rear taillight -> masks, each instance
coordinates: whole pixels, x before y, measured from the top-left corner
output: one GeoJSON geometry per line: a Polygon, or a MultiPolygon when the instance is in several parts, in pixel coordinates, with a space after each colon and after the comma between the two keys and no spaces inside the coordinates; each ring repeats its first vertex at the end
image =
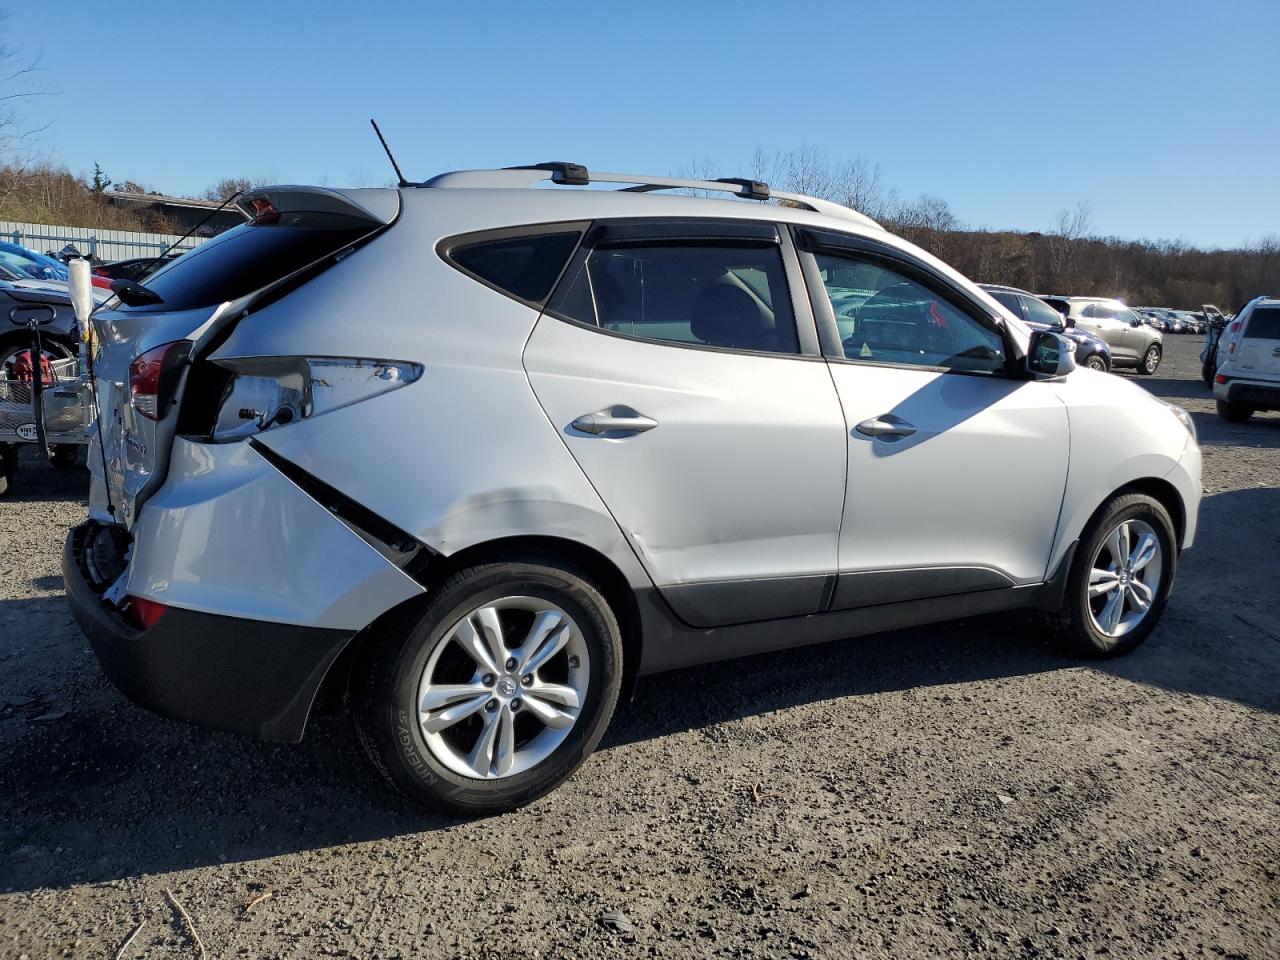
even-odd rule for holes
{"type": "Polygon", "coordinates": [[[1240,324],[1241,322],[1237,320],[1231,323],[1229,327],[1230,332],[1238,332],[1240,328],[1240,324]]]}
{"type": "Polygon", "coordinates": [[[153,601],[131,596],[129,600],[129,610],[137,624],[144,629],[150,629],[156,624],[167,610],[166,605],[153,601]]]}
{"type": "Polygon", "coordinates": [[[1228,378],[1221,374],[1216,374],[1214,378],[1215,383],[1221,384],[1225,384],[1228,382],[1228,378]]]}
{"type": "Polygon", "coordinates": [[[99,288],[111,290],[111,280],[108,278],[96,275],[91,275],[90,279],[92,286],[99,288]]]}
{"type": "Polygon", "coordinates": [[[135,358],[129,367],[129,384],[132,407],[142,416],[153,421],[160,420],[167,412],[175,397],[183,365],[186,361],[192,345],[190,341],[182,340],[157,346],[135,358]]]}
{"type": "Polygon", "coordinates": [[[234,375],[225,386],[210,437],[215,442],[235,441],[366,400],[415,382],[423,374],[423,367],[418,363],[364,358],[274,357],[220,360],[216,363],[234,375]]]}

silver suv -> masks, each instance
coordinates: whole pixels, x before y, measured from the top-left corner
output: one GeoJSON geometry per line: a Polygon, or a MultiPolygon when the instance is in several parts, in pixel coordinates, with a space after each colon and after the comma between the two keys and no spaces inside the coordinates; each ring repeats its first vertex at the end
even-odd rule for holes
{"type": "Polygon", "coordinates": [[[1067,324],[1077,326],[1104,339],[1111,346],[1113,367],[1134,367],[1138,373],[1148,375],[1155,374],[1162,358],[1163,339],[1161,334],[1143,321],[1122,302],[1114,299],[1090,297],[1066,297],[1068,307],[1067,324]]]}
{"type": "Polygon", "coordinates": [[[416,800],[455,812],[497,811],[525,803],[561,783],[591,753],[633,677],[714,660],[999,610],[1037,608],[1079,654],[1104,657],[1131,650],[1153,631],[1169,595],[1180,551],[1193,542],[1200,492],[1200,453],[1187,415],[1120,379],[1074,367],[1071,345],[1052,332],[1030,330],[966,278],[852,210],[748,181],[694,181],[606,174],[557,163],[533,168],[452,173],[399,189],[262,188],[239,200],[251,219],[124,291],[94,323],[98,424],[89,520],[69,534],[63,564],[71,606],[110,678],[135,701],[172,717],[285,741],[300,740],[315,702],[348,702],[375,769],[416,800]],[[727,194],[724,199],[661,194],[670,188],[727,194]],[[602,181],[628,190],[575,189],[602,181]]]}

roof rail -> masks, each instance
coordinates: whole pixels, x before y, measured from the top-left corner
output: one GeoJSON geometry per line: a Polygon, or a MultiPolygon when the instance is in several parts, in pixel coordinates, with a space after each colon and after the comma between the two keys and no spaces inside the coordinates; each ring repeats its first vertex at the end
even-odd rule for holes
{"type": "Polygon", "coordinates": [[[864,226],[881,227],[876,221],[846,206],[830,201],[795,193],[774,190],[767,184],[749,179],[729,178],[706,180],[618,173],[592,172],[580,164],[561,162],[548,162],[537,164],[490,170],[467,170],[444,173],[422,183],[420,187],[481,188],[529,188],[542,181],[568,186],[583,186],[594,183],[632,184],[621,192],[651,192],[676,189],[688,189],[731,194],[740,198],[762,201],[774,200],[821,214],[852,221],[864,226]]]}

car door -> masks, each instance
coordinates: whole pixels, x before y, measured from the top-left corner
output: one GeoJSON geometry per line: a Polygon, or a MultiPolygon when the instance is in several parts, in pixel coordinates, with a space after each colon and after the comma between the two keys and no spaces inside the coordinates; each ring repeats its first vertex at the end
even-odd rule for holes
{"type": "Polygon", "coordinates": [[[981,304],[928,265],[884,244],[840,234],[806,230],[800,233],[801,255],[820,331],[840,331],[822,340],[848,425],[849,466],[833,610],[950,595],[1041,582],[1045,578],[1067,474],[1068,430],[1066,410],[1052,383],[1023,379],[1012,370],[1001,325],[981,304]],[[863,277],[865,299],[840,324],[835,321],[829,279],[855,266],[863,277]]]}
{"type": "Polygon", "coordinates": [[[834,578],[846,466],[843,411],[819,349],[803,288],[795,253],[775,225],[748,221],[606,221],[593,227],[533,331],[523,356],[531,384],[553,425],[612,513],[663,596],[682,619],[698,627],[815,613],[822,608],[834,578]]]}

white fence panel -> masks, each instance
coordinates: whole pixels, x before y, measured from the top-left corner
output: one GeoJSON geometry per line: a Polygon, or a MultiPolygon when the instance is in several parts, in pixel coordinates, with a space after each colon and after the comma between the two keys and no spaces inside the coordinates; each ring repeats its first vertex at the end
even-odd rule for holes
{"type": "MultiPolygon", "coordinates": [[[[156,255],[180,239],[181,235],[160,234],[82,227],[72,227],[0,221],[0,241],[13,242],[40,252],[59,250],[69,242],[85,254],[92,254],[104,260],[115,260],[156,255]]],[[[209,238],[192,236],[185,239],[176,249],[183,252],[192,249],[209,238]]]]}

